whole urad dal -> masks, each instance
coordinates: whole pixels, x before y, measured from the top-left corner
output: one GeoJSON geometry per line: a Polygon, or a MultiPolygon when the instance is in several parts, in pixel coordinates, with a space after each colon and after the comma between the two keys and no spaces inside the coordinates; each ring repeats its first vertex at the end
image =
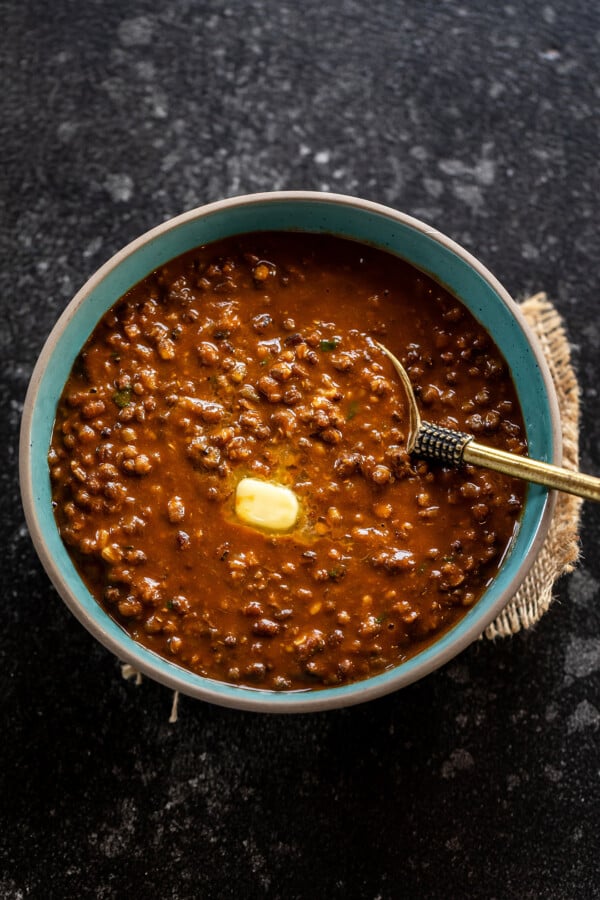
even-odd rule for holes
{"type": "Polygon", "coordinates": [[[106,312],[78,356],[58,405],[49,458],[56,518],[61,535],[89,591],[132,638],[171,661],[209,679],[272,690],[307,690],[355,681],[401,664],[462,618],[495,576],[518,528],[525,486],[503,475],[466,466],[454,470],[410,457],[406,451],[407,406],[402,387],[377,342],[385,344],[404,364],[428,420],[470,432],[487,443],[518,454],[526,451],[524,426],[510,374],[494,342],[459,301],[429,277],[393,255],[347,240],[319,234],[256,232],[191,250],[148,275],[106,312]]]}

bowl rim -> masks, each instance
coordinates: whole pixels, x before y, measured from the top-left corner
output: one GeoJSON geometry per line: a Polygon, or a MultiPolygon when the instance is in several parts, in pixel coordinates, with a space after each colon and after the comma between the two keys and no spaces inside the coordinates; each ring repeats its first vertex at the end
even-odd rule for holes
{"type": "MultiPolygon", "coordinates": [[[[556,491],[547,491],[530,545],[521,562],[518,571],[488,610],[452,640],[453,627],[425,649],[433,651],[419,664],[420,653],[394,668],[360,681],[336,687],[302,691],[278,692],[232,685],[195,675],[138,644],[122,629],[122,639],[116,639],[103,628],[101,621],[86,611],[67,583],[60,567],[48,549],[43,528],[37,514],[31,449],[34,412],[41,383],[58,341],[79,308],[102,281],[127,258],[150,242],[191,221],[242,206],[269,203],[305,202],[340,205],[378,215],[413,229],[440,244],[473,269],[495,292],[519,325],[537,364],[547,399],[553,448],[552,461],[559,465],[562,458],[562,435],[555,387],[540,343],[517,304],[498,280],[476,257],[451,238],[417,218],[376,202],[343,194],[313,191],[295,190],[263,192],[236,196],[208,203],[170,218],[140,235],[114,254],[90,276],[66,306],[46,339],[33,370],[24,403],[21,425],[19,453],[19,475],[25,519],[37,554],[54,586],[70,610],[86,629],[118,658],[154,680],[187,695],[223,706],[249,711],[276,713],[311,712],[354,705],[391,693],[428,675],[456,656],[480,636],[507,604],[527,575],[547,535],[556,501],[556,491]]],[[[99,603],[98,611],[107,616],[99,603]]]]}

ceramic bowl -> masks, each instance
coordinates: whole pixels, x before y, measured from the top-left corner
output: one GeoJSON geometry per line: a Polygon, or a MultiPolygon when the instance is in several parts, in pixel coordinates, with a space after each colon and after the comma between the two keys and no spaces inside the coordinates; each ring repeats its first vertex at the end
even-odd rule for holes
{"type": "Polygon", "coordinates": [[[133,641],[88,592],[64,547],[53,516],[47,456],[56,406],[76,355],[102,315],[118,298],[155,268],[196,246],[237,234],[261,230],[295,230],[330,233],[371,244],[402,257],[449,288],[493,336],[512,372],[525,419],[530,455],[559,464],[561,459],[560,425],[555,392],[542,351],[517,306],[493,275],[474,257],[449,238],[420,221],[389,208],[370,202],[340,195],[299,191],[255,194],[212,203],[169,220],[135,240],[102,266],[69,303],[47,340],[34,371],[25,402],[21,438],[20,467],[22,494],[27,522],[36,549],[47,572],[64,601],[84,626],[119,658],[155,680],[194,697],[230,707],[274,713],[311,711],[353,705],[399,689],[440,667],[474,641],[505,606],[523,580],[545,538],[552,513],[553,495],[540,487],[529,484],[519,532],[498,573],[482,597],[457,624],[419,654],[395,668],[356,683],[325,689],[283,693],[235,686],[200,677],[160,657],[133,641]]]}

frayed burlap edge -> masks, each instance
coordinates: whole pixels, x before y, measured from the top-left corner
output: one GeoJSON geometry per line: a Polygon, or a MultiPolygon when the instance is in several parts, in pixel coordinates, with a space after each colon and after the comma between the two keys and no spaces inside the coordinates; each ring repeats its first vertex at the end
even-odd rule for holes
{"type": "MultiPolygon", "coordinates": [[[[496,619],[488,627],[484,633],[487,638],[505,637],[532,627],[548,610],[552,602],[554,584],[561,575],[572,571],[579,556],[578,531],[582,499],[565,493],[558,493],[554,514],[546,540],[533,566],[520,589],[496,619]]],[[[544,293],[539,293],[522,302],[521,309],[528,323],[541,343],[556,390],[562,426],[563,446],[563,466],[572,470],[578,470],[579,454],[579,388],[571,362],[569,343],[560,316],[544,293]]]]}
{"type": "MultiPolygon", "coordinates": [[[[137,686],[141,685],[143,680],[141,673],[130,664],[128,663],[121,663],[121,674],[124,680],[134,680],[134,684],[137,686]]],[[[179,714],[179,705],[180,693],[176,689],[173,693],[171,709],[168,721],[171,724],[177,723],[179,714]]]]}

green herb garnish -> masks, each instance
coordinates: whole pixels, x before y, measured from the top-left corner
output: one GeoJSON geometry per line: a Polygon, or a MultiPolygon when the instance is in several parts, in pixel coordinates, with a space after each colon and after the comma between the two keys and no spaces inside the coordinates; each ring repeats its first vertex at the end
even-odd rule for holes
{"type": "Polygon", "coordinates": [[[328,352],[335,350],[339,346],[339,341],[335,339],[324,339],[320,341],[320,347],[321,351],[328,352]]]}
{"type": "Polygon", "coordinates": [[[339,582],[346,574],[346,567],[342,565],[341,566],[335,567],[328,571],[328,575],[329,579],[335,582],[339,582]]]}
{"type": "Polygon", "coordinates": [[[350,402],[346,416],[346,421],[350,421],[357,415],[359,408],[359,404],[357,400],[354,400],[350,402]]]}
{"type": "Polygon", "coordinates": [[[112,396],[113,402],[121,409],[122,409],[130,405],[131,401],[132,391],[132,387],[126,387],[116,391],[112,396]]]}

